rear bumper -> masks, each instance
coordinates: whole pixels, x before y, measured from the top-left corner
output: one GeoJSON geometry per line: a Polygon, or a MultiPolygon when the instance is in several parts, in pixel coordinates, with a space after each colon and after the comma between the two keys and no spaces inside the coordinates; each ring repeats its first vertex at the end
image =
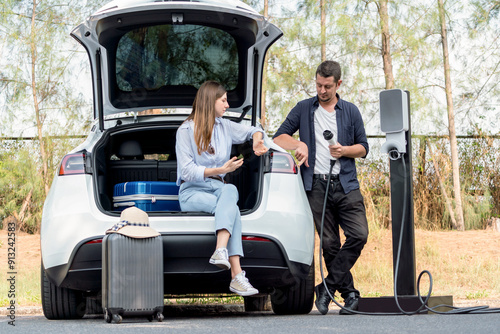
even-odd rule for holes
{"type": "MultiPolygon", "coordinates": [[[[222,270],[208,262],[213,252],[216,241],[215,234],[175,234],[163,235],[164,275],[165,286],[164,291],[166,295],[175,295],[209,293],[227,293],[230,280],[230,271],[222,270]]],[[[311,266],[289,260],[284,249],[278,241],[262,236],[255,238],[250,238],[243,236],[243,242],[244,256],[241,260],[241,265],[253,285],[262,292],[272,292],[274,288],[293,285],[296,279],[305,279],[311,266]]],[[[102,247],[102,236],[89,241],[82,242],[73,253],[68,264],[45,269],[49,279],[58,286],[90,292],[100,292],[102,282],[102,247]]]]}

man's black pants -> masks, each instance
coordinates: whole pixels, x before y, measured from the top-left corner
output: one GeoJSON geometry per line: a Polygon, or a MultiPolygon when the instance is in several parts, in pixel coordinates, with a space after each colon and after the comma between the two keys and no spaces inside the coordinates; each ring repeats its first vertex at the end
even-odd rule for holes
{"type": "MultiPolygon", "coordinates": [[[[328,195],[323,230],[323,255],[328,273],[325,280],[331,292],[339,291],[344,300],[351,291],[359,297],[359,291],[355,289],[352,275],[350,271],[359,257],[368,237],[368,226],[363,198],[359,189],[354,190],[345,195],[339,179],[332,178],[328,195]],[[342,246],[340,240],[339,225],[344,232],[346,239],[342,246]]],[[[318,234],[320,233],[322,213],[327,181],[322,179],[314,179],[312,189],[307,194],[318,234]]]]}

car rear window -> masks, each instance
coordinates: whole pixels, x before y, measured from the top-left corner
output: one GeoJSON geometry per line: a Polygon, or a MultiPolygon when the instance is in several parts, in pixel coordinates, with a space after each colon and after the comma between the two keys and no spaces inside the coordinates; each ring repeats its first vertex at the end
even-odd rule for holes
{"type": "Polygon", "coordinates": [[[123,92],[131,92],[139,89],[156,90],[169,86],[190,86],[198,89],[207,79],[220,81],[228,91],[235,89],[238,83],[238,51],[236,42],[230,34],[217,28],[187,24],[185,25],[158,25],[138,28],[130,31],[121,37],[117,45],[116,58],[116,83],[119,90],[123,92]]]}

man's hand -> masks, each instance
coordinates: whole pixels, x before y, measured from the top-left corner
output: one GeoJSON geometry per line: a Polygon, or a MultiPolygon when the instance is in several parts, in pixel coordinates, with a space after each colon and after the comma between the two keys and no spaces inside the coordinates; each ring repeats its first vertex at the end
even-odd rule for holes
{"type": "Polygon", "coordinates": [[[309,167],[308,160],[308,149],[307,145],[303,142],[298,140],[287,134],[282,134],[275,138],[274,137],[274,142],[281,147],[286,150],[295,150],[295,156],[298,161],[298,166],[305,164],[306,167],[309,167]]]}
{"type": "Polygon", "coordinates": [[[366,156],[366,150],[364,146],[360,144],[356,144],[349,146],[344,146],[339,143],[335,144],[337,145],[329,145],[329,149],[331,156],[337,159],[338,159],[342,157],[353,158],[358,158],[366,156]]]}
{"type": "Polygon", "coordinates": [[[344,155],[344,149],[345,147],[341,145],[338,141],[336,145],[329,145],[329,150],[332,157],[338,159],[344,155]]]}
{"type": "Polygon", "coordinates": [[[309,167],[308,160],[308,149],[307,145],[303,142],[300,141],[295,151],[295,155],[298,161],[298,166],[300,166],[304,163],[306,167],[309,167]]]}

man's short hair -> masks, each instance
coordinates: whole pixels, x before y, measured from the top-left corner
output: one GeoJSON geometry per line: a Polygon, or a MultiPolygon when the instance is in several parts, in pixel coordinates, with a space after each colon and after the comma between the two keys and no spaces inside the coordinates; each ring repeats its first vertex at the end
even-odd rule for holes
{"type": "Polygon", "coordinates": [[[335,61],[328,60],[323,62],[318,66],[316,73],[316,78],[318,74],[322,77],[326,78],[329,77],[334,77],[334,82],[337,83],[341,78],[341,68],[339,63],[335,61]]]}

